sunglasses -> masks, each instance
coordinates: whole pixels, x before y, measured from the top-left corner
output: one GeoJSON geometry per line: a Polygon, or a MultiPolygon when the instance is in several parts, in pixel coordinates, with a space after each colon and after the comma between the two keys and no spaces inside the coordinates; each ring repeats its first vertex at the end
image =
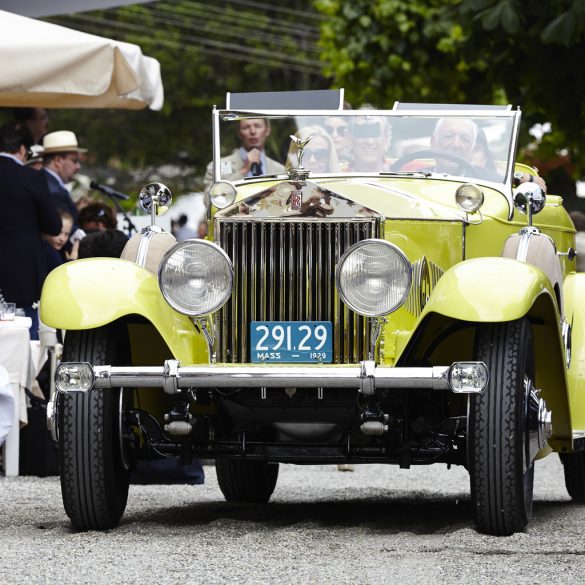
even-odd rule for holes
{"type": "Polygon", "coordinates": [[[309,150],[305,151],[305,157],[309,160],[314,157],[318,161],[326,161],[329,156],[329,149],[315,149],[313,150],[309,150]]]}
{"type": "Polygon", "coordinates": [[[324,126],[324,129],[332,136],[336,135],[336,134],[341,137],[345,137],[347,133],[347,127],[345,126],[324,126]]]}
{"type": "Polygon", "coordinates": [[[381,127],[379,123],[367,123],[365,124],[357,124],[352,127],[352,133],[355,138],[367,139],[368,138],[379,138],[382,134],[381,127]]]}

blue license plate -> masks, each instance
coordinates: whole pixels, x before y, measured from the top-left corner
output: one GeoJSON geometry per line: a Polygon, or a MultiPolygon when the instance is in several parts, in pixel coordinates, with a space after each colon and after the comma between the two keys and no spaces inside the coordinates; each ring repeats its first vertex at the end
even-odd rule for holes
{"type": "Polygon", "coordinates": [[[253,321],[250,326],[250,337],[251,361],[256,363],[279,362],[290,363],[294,362],[309,363],[331,363],[333,359],[332,338],[332,323],[327,321],[253,321]]]}

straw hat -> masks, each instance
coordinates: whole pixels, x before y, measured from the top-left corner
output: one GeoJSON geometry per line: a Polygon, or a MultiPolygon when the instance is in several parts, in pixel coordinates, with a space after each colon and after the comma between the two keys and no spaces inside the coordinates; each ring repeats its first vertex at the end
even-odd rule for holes
{"type": "Polygon", "coordinates": [[[66,152],[78,152],[80,153],[87,152],[87,149],[79,148],[76,136],[73,132],[64,130],[62,131],[57,131],[49,133],[44,137],[43,142],[44,154],[48,154],[66,152]]]}

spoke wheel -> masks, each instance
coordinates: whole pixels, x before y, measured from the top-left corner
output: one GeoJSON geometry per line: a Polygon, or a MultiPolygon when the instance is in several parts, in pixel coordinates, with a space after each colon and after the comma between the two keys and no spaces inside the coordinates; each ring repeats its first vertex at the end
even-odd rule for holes
{"type": "MultiPolygon", "coordinates": [[[[126,507],[129,483],[129,475],[121,456],[122,450],[120,443],[120,405],[124,403],[120,398],[121,389],[108,389],[83,393],[60,394],[59,398],[60,426],[61,487],[64,506],[74,528],[78,530],[101,530],[116,527],[126,507]]],[[[122,365],[127,362],[128,346],[125,331],[111,326],[85,331],[69,331],[66,336],[62,361],[88,362],[94,365],[122,365]]]]}
{"type": "Polygon", "coordinates": [[[219,487],[224,495],[226,501],[232,502],[255,503],[267,503],[272,495],[277,482],[279,467],[278,463],[269,463],[262,461],[247,461],[218,459],[215,464],[219,487]]]}
{"type": "Polygon", "coordinates": [[[473,396],[470,400],[468,450],[468,465],[471,483],[471,498],[475,523],[481,532],[496,535],[510,535],[525,528],[531,516],[534,472],[534,465],[531,455],[531,428],[535,424],[529,424],[529,398],[534,378],[534,356],[532,330],[529,321],[525,318],[505,323],[484,325],[476,333],[475,359],[486,363],[490,377],[488,386],[481,395],[473,396]]]}

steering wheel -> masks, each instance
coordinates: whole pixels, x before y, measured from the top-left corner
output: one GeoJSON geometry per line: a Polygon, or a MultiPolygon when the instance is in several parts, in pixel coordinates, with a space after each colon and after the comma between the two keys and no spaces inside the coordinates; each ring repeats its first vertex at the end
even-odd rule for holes
{"type": "Polygon", "coordinates": [[[457,164],[456,174],[462,174],[463,171],[467,171],[470,176],[475,177],[482,175],[481,170],[474,166],[469,162],[460,156],[451,152],[435,149],[429,149],[427,150],[421,150],[409,153],[396,160],[390,167],[390,171],[400,171],[401,169],[406,163],[416,159],[423,158],[446,159],[451,161],[457,164]]]}

